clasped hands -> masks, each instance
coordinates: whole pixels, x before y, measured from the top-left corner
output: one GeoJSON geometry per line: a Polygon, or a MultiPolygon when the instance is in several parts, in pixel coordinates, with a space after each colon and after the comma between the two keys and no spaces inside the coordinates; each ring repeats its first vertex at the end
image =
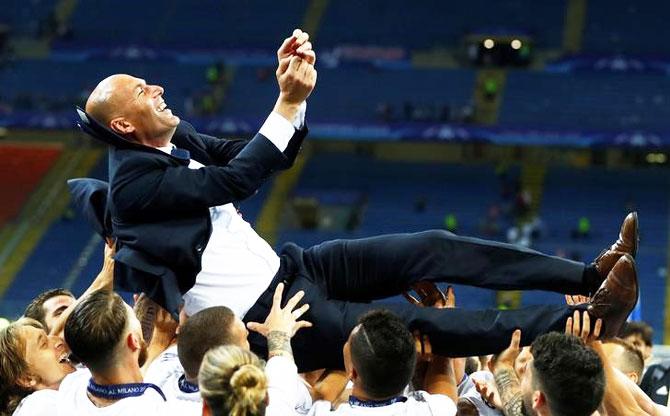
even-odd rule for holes
{"type": "Polygon", "coordinates": [[[278,65],[276,72],[276,76],[280,90],[279,97],[275,106],[274,110],[290,121],[295,117],[301,104],[308,98],[316,83],[317,72],[314,66],[316,59],[308,33],[295,29],[292,35],[285,39],[277,51],[278,65]]]}

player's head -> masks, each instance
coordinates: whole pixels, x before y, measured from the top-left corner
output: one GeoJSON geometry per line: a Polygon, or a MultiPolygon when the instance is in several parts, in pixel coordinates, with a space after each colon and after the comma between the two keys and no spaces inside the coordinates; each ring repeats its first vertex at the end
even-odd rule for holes
{"type": "Polygon", "coordinates": [[[267,390],[268,383],[264,370],[264,363],[252,352],[234,345],[218,346],[207,352],[203,358],[198,377],[199,388],[204,401],[203,416],[260,416],[265,414],[265,409],[268,403],[267,390]]]}
{"type": "Polygon", "coordinates": [[[414,340],[403,322],[391,312],[383,310],[378,310],[369,313],[360,318],[359,323],[352,331],[343,349],[345,368],[350,379],[364,391],[370,398],[379,400],[389,398],[400,394],[411,379],[414,369],[416,358],[414,340]]]}
{"type": "Polygon", "coordinates": [[[65,328],[65,338],[73,354],[93,372],[103,373],[113,367],[142,365],[146,359],[146,344],[143,338],[141,324],[131,309],[117,293],[104,290],[99,290],[89,295],[78,304],[66,321],[65,328]]]}
{"type": "Polygon", "coordinates": [[[235,345],[247,350],[250,348],[247,340],[248,332],[244,324],[229,308],[222,306],[217,306],[202,310],[190,317],[180,328],[178,340],[178,356],[186,377],[189,381],[197,379],[198,371],[205,353],[212,348],[223,345],[235,345]]]}
{"type": "Polygon", "coordinates": [[[38,321],[28,318],[23,318],[0,330],[0,414],[11,414],[22,398],[34,391],[45,389],[57,389],[64,377],[73,372],[74,368],[67,359],[69,352],[64,342],[60,337],[48,336],[43,327],[38,321]]]}
{"type": "Polygon", "coordinates": [[[618,338],[607,339],[602,345],[606,355],[614,367],[618,369],[622,372],[634,382],[638,385],[642,380],[642,374],[644,370],[644,360],[641,352],[630,343],[618,338]]]}
{"type": "Polygon", "coordinates": [[[163,99],[164,90],[161,86],[147,84],[145,80],[125,74],[116,74],[106,78],[99,83],[89,97],[86,103],[86,111],[97,120],[117,133],[133,141],[150,146],[159,147],[165,145],[172,136],[180,120],[167,106],[163,99]]]}
{"type": "Polygon", "coordinates": [[[63,312],[68,307],[75,301],[75,297],[69,290],[59,288],[46,291],[34,298],[26,308],[24,314],[25,317],[34,319],[41,323],[48,333],[53,326],[55,321],[63,312]]]}
{"type": "Polygon", "coordinates": [[[651,326],[644,322],[640,321],[635,321],[631,322],[627,322],[623,327],[619,336],[624,340],[630,343],[641,352],[645,361],[649,360],[651,358],[653,345],[653,330],[651,326]]]}
{"type": "Polygon", "coordinates": [[[605,377],[602,362],[596,353],[575,336],[558,333],[550,333],[537,338],[531,346],[531,356],[527,362],[525,370],[521,376],[521,387],[526,414],[531,415],[539,414],[557,416],[590,416],[600,405],[604,393],[605,377]]]}

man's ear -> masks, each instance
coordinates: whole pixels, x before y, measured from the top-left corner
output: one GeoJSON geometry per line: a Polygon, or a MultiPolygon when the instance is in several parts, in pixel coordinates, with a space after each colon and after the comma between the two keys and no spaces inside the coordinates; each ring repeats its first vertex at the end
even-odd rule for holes
{"type": "Polygon", "coordinates": [[[111,129],[117,133],[122,134],[129,134],[135,132],[135,127],[123,117],[118,117],[110,121],[110,125],[111,129]]]}
{"type": "Polygon", "coordinates": [[[126,339],[127,345],[133,352],[136,351],[141,348],[141,342],[139,337],[133,333],[129,333],[126,339]]]}
{"type": "Polygon", "coordinates": [[[626,376],[630,379],[636,384],[639,384],[639,379],[637,373],[633,372],[629,372],[631,373],[627,373],[626,376]]]}
{"type": "Polygon", "coordinates": [[[538,390],[535,390],[532,395],[532,405],[533,409],[537,411],[539,409],[546,406],[546,398],[542,392],[538,390]]]}
{"type": "Polygon", "coordinates": [[[37,384],[37,379],[35,376],[27,374],[28,375],[23,375],[18,378],[16,382],[21,387],[28,390],[34,390],[37,384]]]}
{"type": "Polygon", "coordinates": [[[211,416],[212,414],[210,409],[206,401],[204,399],[202,402],[203,406],[202,407],[202,416],[211,416]]]}
{"type": "Polygon", "coordinates": [[[352,367],[351,371],[347,375],[348,379],[353,382],[357,379],[358,379],[359,376],[356,369],[352,367]]]}

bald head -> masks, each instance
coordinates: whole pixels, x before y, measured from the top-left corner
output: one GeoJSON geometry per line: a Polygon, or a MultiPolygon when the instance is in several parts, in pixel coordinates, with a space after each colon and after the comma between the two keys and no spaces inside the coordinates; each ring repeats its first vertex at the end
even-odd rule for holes
{"type": "Polygon", "coordinates": [[[120,115],[123,105],[121,98],[128,95],[127,87],[135,77],[125,74],[114,74],[102,80],[91,93],[87,100],[85,109],[87,113],[100,122],[107,126],[112,119],[120,115]]]}
{"type": "Polygon", "coordinates": [[[157,85],[148,85],[145,80],[126,74],[115,74],[106,78],[99,83],[90,95],[86,103],[86,112],[101,123],[130,140],[152,147],[160,147],[168,145],[180,120],[167,106],[163,98],[164,89],[157,85]]]}

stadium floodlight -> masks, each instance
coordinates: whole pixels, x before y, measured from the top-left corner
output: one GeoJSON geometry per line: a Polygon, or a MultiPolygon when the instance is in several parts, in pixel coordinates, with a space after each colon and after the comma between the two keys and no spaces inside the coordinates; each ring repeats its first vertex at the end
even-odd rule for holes
{"type": "Polygon", "coordinates": [[[512,49],[518,50],[521,49],[522,45],[522,43],[519,39],[515,39],[511,41],[511,45],[512,49]]]}
{"type": "Polygon", "coordinates": [[[493,39],[488,38],[484,40],[483,44],[486,49],[493,49],[495,45],[495,43],[493,39]]]}

